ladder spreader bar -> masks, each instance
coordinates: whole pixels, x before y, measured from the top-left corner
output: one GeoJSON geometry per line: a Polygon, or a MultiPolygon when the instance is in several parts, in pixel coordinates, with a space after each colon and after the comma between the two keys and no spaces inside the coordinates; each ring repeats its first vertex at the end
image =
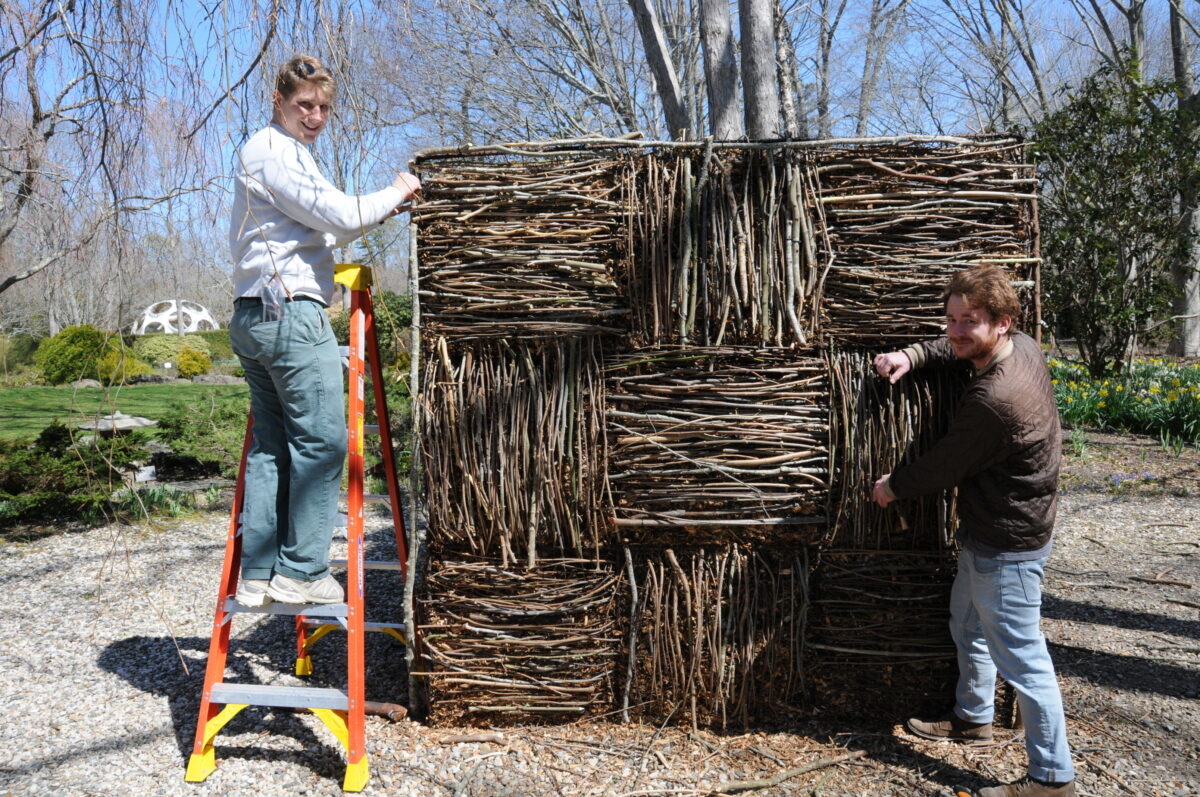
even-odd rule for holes
{"type": "MultiPolygon", "coordinates": [[[[392,630],[405,631],[405,624],[401,623],[386,623],[365,621],[364,628],[368,631],[379,631],[392,630]]],[[[311,627],[318,627],[331,624],[318,619],[306,617],[304,622],[311,627]]]]}

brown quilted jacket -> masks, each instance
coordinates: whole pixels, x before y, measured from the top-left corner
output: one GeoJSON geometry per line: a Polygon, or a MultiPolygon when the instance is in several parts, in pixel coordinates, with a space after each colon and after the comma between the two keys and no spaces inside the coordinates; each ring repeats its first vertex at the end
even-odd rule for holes
{"type": "MultiPolygon", "coordinates": [[[[913,497],[958,487],[960,525],[965,537],[1003,551],[1033,551],[1049,543],[1055,521],[1057,484],[1061,457],[1062,434],[1050,377],[1042,352],[1034,340],[1024,333],[1013,332],[1011,353],[971,379],[947,434],[915,462],[895,468],[888,483],[897,498],[913,497]]],[[[906,350],[915,368],[944,366],[958,363],[945,337],[906,350]]]]}

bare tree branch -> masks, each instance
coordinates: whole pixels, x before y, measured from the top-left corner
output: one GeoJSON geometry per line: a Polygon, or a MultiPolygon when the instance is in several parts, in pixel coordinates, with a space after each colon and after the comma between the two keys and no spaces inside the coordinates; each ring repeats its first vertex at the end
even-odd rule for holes
{"type": "Polygon", "coordinates": [[[194,127],[184,135],[184,140],[190,140],[205,126],[212,115],[236,90],[246,82],[261,62],[275,37],[280,10],[282,0],[272,0],[272,5],[268,17],[268,26],[259,49],[241,77],[226,89],[203,115],[194,127]]]}

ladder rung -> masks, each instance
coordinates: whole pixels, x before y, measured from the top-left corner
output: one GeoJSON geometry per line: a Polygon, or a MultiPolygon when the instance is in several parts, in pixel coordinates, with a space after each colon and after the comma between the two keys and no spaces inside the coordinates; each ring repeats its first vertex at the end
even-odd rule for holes
{"type": "Polygon", "coordinates": [[[380,428],[378,424],[365,424],[363,427],[364,434],[379,434],[380,428]]]}
{"type": "MultiPolygon", "coordinates": [[[[363,498],[364,504],[385,503],[390,503],[390,496],[386,494],[363,493],[363,498]]],[[[348,501],[348,494],[343,493],[339,496],[342,501],[348,501]]]]}
{"type": "Polygon", "coordinates": [[[273,602],[261,607],[248,607],[238,604],[234,598],[226,598],[225,611],[229,613],[264,614],[296,616],[301,615],[317,617],[348,617],[347,603],[327,604],[290,604],[273,602]]]}
{"type": "MultiPolygon", "coordinates": [[[[402,568],[399,560],[365,560],[363,563],[364,569],[371,570],[389,570],[400,571],[402,568]]],[[[348,564],[346,559],[331,559],[329,563],[331,567],[336,566],[344,567],[348,564]]]]}
{"type": "MultiPolygon", "coordinates": [[[[393,623],[369,622],[364,622],[364,628],[368,631],[384,631],[390,629],[401,631],[405,631],[406,627],[403,623],[393,623]]],[[[305,625],[312,627],[318,627],[324,625],[330,624],[318,619],[305,617],[305,625]]]]}
{"type": "Polygon", "coordinates": [[[221,682],[214,684],[211,691],[211,701],[223,704],[240,704],[262,706],[347,710],[349,701],[345,691],[338,689],[301,686],[295,687],[276,685],[242,684],[221,682]]]}

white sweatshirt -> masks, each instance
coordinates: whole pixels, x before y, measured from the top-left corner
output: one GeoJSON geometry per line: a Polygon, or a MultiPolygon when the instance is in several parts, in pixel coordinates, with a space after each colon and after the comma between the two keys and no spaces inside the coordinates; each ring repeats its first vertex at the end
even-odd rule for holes
{"type": "Polygon", "coordinates": [[[311,296],[329,304],[333,297],[334,247],[345,245],[378,225],[404,198],[404,191],[393,186],[362,196],[350,196],[337,189],[319,171],[308,148],[274,123],[253,135],[240,150],[231,217],[230,242],[233,264],[234,297],[261,297],[262,278],[278,273],[289,294],[311,296]]]}

